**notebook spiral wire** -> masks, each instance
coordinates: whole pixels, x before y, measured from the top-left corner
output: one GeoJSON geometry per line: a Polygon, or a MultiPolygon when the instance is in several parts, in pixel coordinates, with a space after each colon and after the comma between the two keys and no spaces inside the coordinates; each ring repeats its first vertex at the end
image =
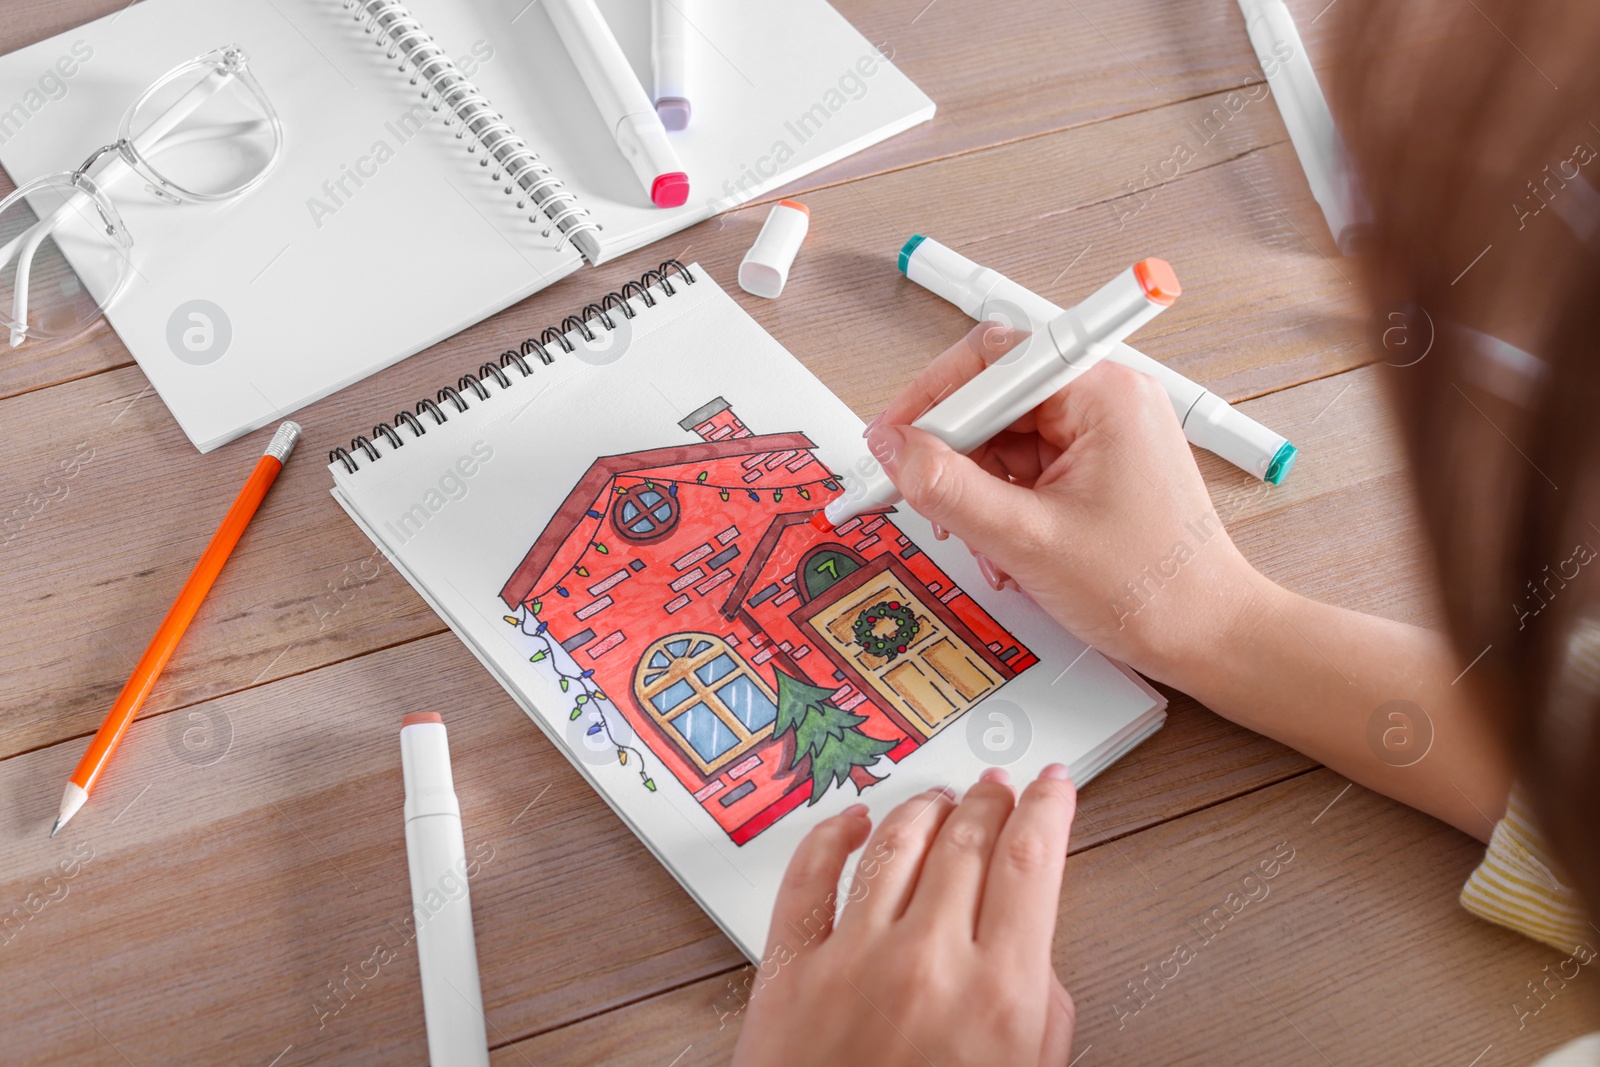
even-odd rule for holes
{"type": "Polygon", "coordinates": [[[556,361],[551,349],[573,354],[577,347],[567,336],[576,333],[590,343],[601,337],[600,330],[616,330],[618,315],[630,320],[642,313],[630,303],[636,297],[646,310],[679,293],[674,276],[686,286],[698,282],[692,272],[677,259],[667,259],[635,281],[630,281],[574,314],[522,341],[520,345],[481,365],[477,373],[462,374],[454,386],[444,386],[432,397],[422,397],[413,408],[398,412],[391,421],[377,424],[369,434],[353,437],[348,448],[338,447],[328,452],[329,463],[340,462],[348,473],[358,472],[363,455],[369,463],[381,459],[385,453],[376,446],[379,439],[396,449],[428,432],[424,416],[436,426],[447,422],[451,412],[468,412],[474,399],[486,402],[493,394],[490,383],[503,392],[518,380],[532,375],[536,367],[527,357],[535,356],[540,364],[549,365],[556,361]],[[514,367],[520,378],[510,376],[514,367]]]}
{"type": "Polygon", "coordinates": [[[387,59],[397,60],[400,72],[411,67],[410,85],[422,84],[422,97],[437,111],[443,111],[446,126],[456,125],[456,138],[466,140],[468,154],[478,155],[481,168],[493,165],[491,180],[498,183],[504,179],[503,193],[517,196],[516,206],[521,211],[531,202],[535,210],[529,217],[545,238],[558,231],[557,248],[585,233],[596,234],[601,228],[564,185],[492,107],[399,0],[344,0],[344,5],[385,50],[387,59]]]}

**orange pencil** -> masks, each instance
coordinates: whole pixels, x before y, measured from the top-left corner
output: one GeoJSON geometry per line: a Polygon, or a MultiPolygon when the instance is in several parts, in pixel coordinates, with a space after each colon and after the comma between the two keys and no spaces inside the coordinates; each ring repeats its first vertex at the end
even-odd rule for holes
{"type": "Polygon", "coordinates": [[[86,802],[100,775],[175,650],[187,628],[294,447],[302,428],[291,421],[282,423],[208,545],[71,776],[50,836],[54,837],[86,802]]]}

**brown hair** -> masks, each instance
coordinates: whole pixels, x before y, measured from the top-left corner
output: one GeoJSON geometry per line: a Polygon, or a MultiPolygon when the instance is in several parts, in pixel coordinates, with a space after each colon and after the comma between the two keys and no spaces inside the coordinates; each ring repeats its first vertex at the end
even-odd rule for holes
{"type": "Polygon", "coordinates": [[[1464,678],[1491,711],[1544,831],[1595,914],[1600,911],[1600,585],[1588,564],[1600,546],[1600,188],[1600,7],[1591,0],[1403,0],[1345,0],[1337,70],[1329,75],[1336,111],[1372,214],[1373,231],[1365,262],[1375,308],[1374,337],[1400,343],[1380,346],[1410,457],[1425,533],[1433,549],[1447,621],[1463,665],[1489,649],[1464,678]],[[1491,337],[1533,356],[1509,352],[1491,337]]]}

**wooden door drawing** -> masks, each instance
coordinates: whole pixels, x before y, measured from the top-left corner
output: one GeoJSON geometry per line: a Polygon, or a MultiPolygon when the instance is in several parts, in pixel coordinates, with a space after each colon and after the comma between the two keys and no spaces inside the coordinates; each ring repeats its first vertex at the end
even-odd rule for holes
{"type": "Polygon", "coordinates": [[[1005,683],[1013,674],[957,617],[891,559],[883,557],[863,567],[847,570],[847,575],[812,598],[793,618],[816,634],[820,647],[858,679],[865,691],[889,703],[921,736],[929,738],[1005,683]]]}

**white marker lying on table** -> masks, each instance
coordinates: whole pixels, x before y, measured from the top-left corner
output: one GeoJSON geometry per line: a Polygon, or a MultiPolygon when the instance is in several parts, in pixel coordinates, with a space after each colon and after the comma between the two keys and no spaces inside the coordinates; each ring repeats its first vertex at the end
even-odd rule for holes
{"type": "MultiPolygon", "coordinates": [[[[1225,400],[1167,366],[1120,342],[1105,358],[1151,376],[1164,387],[1190,443],[1207,450],[1252,475],[1274,485],[1281,484],[1293,465],[1299,451],[1285,438],[1230,406],[1225,400]]],[[[975,319],[1001,321],[1004,325],[1033,332],[1062,315],[1062,309],[994,270],[982,266],[930,238],[917,235],[910,238],[899,253],[898,265],[907,278],[950,302],[975,319]]]]}
{"type": "Polygon", "coordinates": [[[1369,217],[1344,146],[1302,40],[1283,0],[1239,0],[1247,31],[1313,195],[1323,211],[1330,230],[1342,254],[1355,255],[1371,232],[1369,217]]]}
{"type": "MultiPolygon", "coordinates": [[[[1131,266],[1075,307],[1051,319],[1044,333],[1049,341],[1020,347],[986,368],[911,424],[934,435],[960,453],[973,451],[1106,357],[1114,345],[1170,307],[1182,291],[1175,274],[1167,261],[1151,257],[1131,266]]],[[[897,503],[902,496],[880,466],[874,466],[869,475],[850,478],[845,491],[812,520],[812,526],[829,531],[859,514],[897,503]]]]}
{"type": "Polygon", "coordinates": [[[433,1067],[489,1067],[489,1057],[468,885],[469,867],[466,858],[460,806],[454,789],[446,727],[438,713],[405,714],[400,735],[405,796],[405,833],[429,1059],[433,1067]]]}

